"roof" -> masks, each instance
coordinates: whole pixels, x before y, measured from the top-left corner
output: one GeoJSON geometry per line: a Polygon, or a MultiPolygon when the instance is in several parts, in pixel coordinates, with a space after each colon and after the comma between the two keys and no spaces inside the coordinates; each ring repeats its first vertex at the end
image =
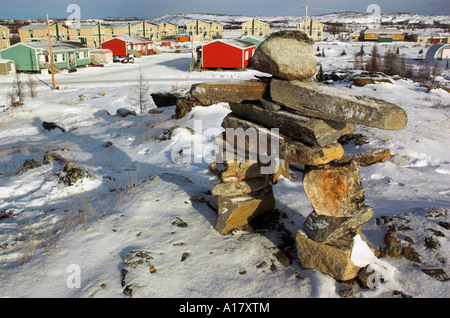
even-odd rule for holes
{"type": "Polygon", "coordinates": [[[241,40],[232,38],[234,39],[218,39],[208,43],[204,44],[205,45],[211,44],[216,42],[220,42],[224,43],[237,47],[241,49],[246,49],[252,47],[256,47],[255,44],[241,40]]]}
{"type": "MultiPolygon", "coordinates": [[[[46,29],[48,28],[47,23],[33,23],[26,25],[19,28],[20,29],[31,30],[40,29],[38,30],[46,29]]],[[[50,29],[51,28],[57,24],[55,23],[51,23],[50,25],[50,29]]],[[[58,27],[66,28],[63,25],[59,24],[58,23],[58,27]]]]}
{"type": "Polygon", "coordinates": [[[380,28],[376,29],[367,29],[362,31],[362,32],[375,33],[393,33],[397,34],[400,33],[404,33],[403,31],[398,29],[392,28],[380,28]]]}
{"type": "Polygon", "coordinates": [[[149,38],[142,37],[124,36],[118,36],[103,42],[104,43],[105,43],[112,40],[117,39],[127,42],[134,43],[149,43],[154,41],[147,39],[149,38]]]}
{"type": "MultiPolygon", "coordinates": [[[[78,48],[81,48],[88,49],[88,47],[80,43],[72,43],[75,41],[64,41],[62,42],[58,42],[52,43],[52,51],[57,51],[74,50],[78,48]]],[[[41,49],[48,50],[50,49],[49,44],[49,42],[45,41],[40,41],[36,42],[19,42],[13,46],[21,44],[35,49],[41,49]]]]}

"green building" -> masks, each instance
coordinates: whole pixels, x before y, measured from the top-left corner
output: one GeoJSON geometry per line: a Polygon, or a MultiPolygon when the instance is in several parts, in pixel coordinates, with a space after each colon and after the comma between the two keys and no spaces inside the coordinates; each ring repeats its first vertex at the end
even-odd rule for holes
{"type": "MultiPolygon", "coordinates": [[[[35,72],[39,72],[43,69],[49,69],[51,64],[49,57],[50,53],[49,42],[20,42],[16,44],[0,51],[0,58],[5,59],[13,60],[17,71],[35,72]]],[[[54,66],[55,70],[66,69],[72,70],[78,67],[84,66],[90,64],[89,48],[79,42],[69,41],[64,41],[62,42],[52,43],[52,51],[54,66]]]]}

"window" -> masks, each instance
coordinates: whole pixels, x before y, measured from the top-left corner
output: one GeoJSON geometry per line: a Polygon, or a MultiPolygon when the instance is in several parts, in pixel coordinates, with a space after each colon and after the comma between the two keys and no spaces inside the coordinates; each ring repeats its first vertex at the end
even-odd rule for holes
{"type": "Polygon", "coordinates": [[[245,60],[248,60],[249,56],[248,52],[249,53],[247,50],[245,53],[245,60]]]}

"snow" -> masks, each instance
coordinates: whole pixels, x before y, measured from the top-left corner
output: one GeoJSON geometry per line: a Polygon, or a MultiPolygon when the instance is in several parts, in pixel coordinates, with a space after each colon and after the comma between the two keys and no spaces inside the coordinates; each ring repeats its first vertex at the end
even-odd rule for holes
{"type": "MultiPolygon", "coordinates": [[[[169,298],[173,297],[312,298],[339,297],[339,290],[348,286],[314,270],[302,269],[292,248],[295,235],[312,209],[302,188],[302,171],[291,170],[292,179],[281,178],[273,188],[280,217],[276,227],[254,232],[242,228],[229,235],[220,235],[213,227],[217,214],[205,203],[209,198],[209,191],[218,181],[208,166],[213,155],[212,138],[222,131],[221,122],[230,111],[227,103],[221,103],[208,107],[196,107],[183,119],[173,120],[174,106],[157,109],[163,112],[141,115],[135,96],[139,71],[143,72],[149,93],[165,91],[187,91],[194,82],[250,79],[263,73],[252,70],[241,72],[189,72],[190,53],[164,53],[137,59],[135,65],[109,64],[102,68],[86,68],[70,74],[64,72],[56,75],[56,82],[60,89],[53,91],[49,88],[50,75],[39,75],[38,95],[33,99],[27,96],[23,107],[8,109],[0,113],[0,297],[128,297],[122,292],[126,286],[131,286],[133,297],[169,298]],[[58,182],[58,174],[65,165],[57,161],[17,174],[26,158],[41,162],[48,151],[53,151],[94,175],[95,179],[84,179],[70,187],[58,182]],[[133,250],[149,251],[151,258],[135,268],[124,264],[124,257],[133,250]],[[281,246],[290,246],[293,257],[292,264],[285,266],[274,256],[281,246]],[[65,126],[67,131],[44,131],[42,121],[55,121],[65,126]],[[115,117],[116,110],[125,107],[135,108],[139,116],[115,117]],[[178,126],[170,140],[158,141],[157,137],[173,126],[178,126]],[[202,155],[193,157],[195,147],[202,149],[202,155]],[[186,227],[177,226],[175,221],[180,219],[187,223],[186,227]],[[157,269],[154,273],[148,272],[151,265],[157,269]]],[[[366,136],[370,143],[359,146],[350,143],[344,147],[347,153],[362,152],[379,148],[390,148],[392,156],[388,161],[360,169],[367,205],[374,207],[374,218],[363,226],[361,236],[355,236],[352,258],[357,265],[370,265],[385,281],[378,280],[374,288],[364,289],[354,285],[356,298],[395,297],[393,290],[400,290],[413,297],[449,297],[449,281],[443,282],[423,273],[420,268],[442,268],[449,275],[448,231],[437,222],[449,222],[450,197],[449,108],[435,106],[450,104],[449,94],[443,90],[428,91],[412,80],[398,79],[391,84],[384,83],[352,88],[345,80],[333,85],[347,92],[383,99],[406,109],[409,124],[402,131],[386,131],[358,126],[355,132],[366,136]],[[388,224],[409,225],[413,230],[399,232],[399,240],[406,247],[408,235],[414,240],[413,246],[420,253],[422,263],[418,265],[408,259],[376,258],[366,243],[379,248],[384,247],[383,238],[388,224]],[[424,247],[424,239],[431,236],[439,245],[434,249],[424,247]],[[442,232],[446,237],[432,236],[430,229],[442,232]],[[390,222],[378,224],[383,218],[391,217],[390,222]]],[[[360,49],[361,43],[322,42],[314,44],[325,50],[326,57],[317,57],[326,72],[352,71],[352,55],[360,49]],[[344,48],[348,56],[339,56],[344,48]]],[[[1,97],[9,92],[14,76],[2,76],[0,80],[1,97]]],[[[398,43],[409,57],[418,56],[421,48],[409,43],[398,43]]],[[[7,104],[6,96],[0,103],[7,104]]],[[[441,76],[448,80],[448,73],[441,76]]]]}

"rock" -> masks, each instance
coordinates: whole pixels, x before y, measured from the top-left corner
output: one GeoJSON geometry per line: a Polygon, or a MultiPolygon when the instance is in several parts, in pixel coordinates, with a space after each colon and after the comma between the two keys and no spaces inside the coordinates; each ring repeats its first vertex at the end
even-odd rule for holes
{"type": "Polygon", "coordinates": [[[254,178],[263,178],[267,177],[267,174],[261,173],[261,165],[257,161],[251,160],[247,160],[243,162],[239,162],[236,157],[229,160],[223,160],[219,154],[218,158],[211,163],[210,168],[218,177],[218,179],[224,182],[253,179],[254,178]]]}
{"type": "Polygon", "coordinates": [[[131,250],[125,257],[123,262],[127,265],[133,268],[135,268],[139,265],[143,264],[144,263],[148,263],[150,259],[154,259],[153,258],[150,251],[142,250],[131,250]]]}
{"type": "Polygon", "coordinates": [[[430,276],[440,281],[446,281],[450,280],[450,277],[446,274],[442,268],[434,269],[426,269],[424,268],[420,270],[429,276],[430,276]]]}
{"type": "Polygon", "coordinates": [[[38,162],[33,159],[27,159],[23,164],[22,168],[18,171],[18,174],[21,174],[31,169],[37,168],[37,167],[41,166],[40,162],[38,162]]]}
{"type": "Polygon", "coordinates": [[[194,134],[194,130],[188,127],[185,127],[175,126],[166,130],[160,135],[155,139],[159,141],[164,141],[169,140],[171,139],[175,131],[179,129],[184,129],[188,130],[191,134],[194,134]]]}
{"type": "Polygon", "coordinates": [[[450,230],[450,223],[442,221],[439,221],[438,224],[447,230],[450,230]]]}
{"type": "Polygon", "coordinates": [[[364,97],[352,94],[341,89],[310,81],[285,81],[272,79],[270,86],[270,95],[273,100],[284,105],[294,112],[305,116],[341,122],[345,122],[388,130],[399,130],[404,128],[407,123],[407,114],[403,109],[395,105],[379,99],[364,97]]]}
{"type": "Polygon", "coordinates": [[[370,84],[385,83],[393,84],[393,81],[387,76],[383,73],[377,72],[363,72],[363,73],[356,75],[351,78],[353,85],[360,87],[363,86],[370,84]]]}
{"type": "Polygon", "coordinates": [[[390,225],[384,237],[384,241],[385,245],[381,252],[382,252],[381,256],[383,257],[388,256],[394,258],[401,258],[401,255],[398,248],[400,243],[397,239],[397,232],[395,228],[395,227],[390,225]]]}
{"type": "Polygon", "coordinates": [[[368,206],[363,206],[351,217],[336,217],[320,215],[313,211],[306,219],[302,227],[303,232],[311,239],[317,242],[326,243],[333,241],[349,233],[356,234],[359,228],[373,217],[373,209],[368,206]]]}
{"type": "Polygon", "coordinates": [[[282,105],[280,105],[271,100],[264,99],[260,99],[259,102],[260,102],[262,107],[267,110],[273,111],[277,111],[281,109],[282,107],[282,105]]]}
{"type": "Polygon", "coordinates": [[[327,121],[299,115],[289,112],[281,110],[277,111],[270,111],[265,109],[258,103],[244,103],[238,104],[230,103],[230,107],[233,112],[240,117],[262,125],[268,128],[279,128],[279,133],[300,141],[306,144],[315,146],[315,145],[323,147],[335,142],[342,136],[348,134],[356,128],[353,124],[342,123],[331,121],[327,121]]]}
{"type": "Polygon", "coordinates": [[[55,129],[59,129],[63,132],[66,132],[66,128],[60,124],[58,123],[52,122],[48,122],[44,121],[42,124],[43,128],[50,131],[51,130],[55,129]]]}
{"type": "Polygon", "coordinates": [[[336,161],[342,164],[343,163],[348,163],[352,161],[356,162],[360,166],[366,166],[371,165],[378,162],[385,162],[391,157],[389,149],[376,149],[371,151],[370,150],[363,153],[354,154],[348,155],[344,155],[340,160],[336,161]]]}
{"type": "Polygon", "coordinates": [[[126,117],[131,115],[133,116],[137,116],[136,111],[134,109],[130,108],[121,108],[116,110],[116,114],[117,116],[126,117]]]}
{"type": "Polygon", "coordinates": [[[156,92],[158,93],[154,93],[150,94],[154,102],[157,107],[165,107],[172,106],[176,105],[177,100],[181,93],[177,92],[164,92],[166,93],[156,92]]]}
{"type": "Polygon", "coordinates": [[[328,244],[316,242],[297,231],[296,238],[298,256],[301,266],[305,269],[315,269],[330,276],[336,280],[341,281],[346,281],[355,278],[358,274],[360,268],[351,262],[351,256],[353,245],[353,240],[351,236],[348,236],[338,242],[334,242],[333,244],[328,244]]]}
{"type": "Polygon", "coordinates": [[[267,187],[269,186],[269,182],[268,182],[267,178],[253,178],[255,179],[244,180],[240,181],[228,182],[216,184],[211,191],[211,195],[228,196],[244,196],[267,187]]]}
{"type": "Polygon", "coordinates": [[[226,234],[233,230],[246,225],[253,219],[262,214],[273,210],[275,206],[275,201],[271,185],[261,190],[255,192],[247,196],[237,197],[229,197],[215,196],[215,204],[217,207],[217,211],[218,215],[214,226],[216,230],[222,234],[226,234]]]}
{"type": "Polygon", "coordinates": [[[259,45],[250,61],[250,66],[262,72],[271,74],[275,77],[288,80],[305,79],[312,77],[316,72],[317,64],[313,52],[313,43],[304,32],[290,30],[288,31],[280,31],[273,34],[259,45]]]}
{"type": "Polygon", "coordinates": [[[66,186],[71,186],[75,184],[78,180],[85,178],[91,178],[91,179],[95,178],[95,176],[79,168],[75,165],[71,163],[68,163],[59,174],[59,182],[63,182],[66,186]]]}
{"type": "MultiPolygon", "coordinates": [[[[261,157],[274,155],[271,148],[272,138],[275,138],[274,143],[279,147],[279,158],[294,164],[319,165],[342,158],[344,150],[340,144],[336,142],[323,147],[315,146],[309,146],[301,142],[288,137],[284,135],[276,135],[270,134],[270,130],[262,126],[249,121],[241,119],[232,113],[225,117],[222,126],[225,128],[231,128],[235,129],[242,128],[245,132],[250,128],[254,129],[257,136],[256,142],[249,142],[248,138],[242,139],[238,139],[239,136],[234,138],[229,137],[233,142],[234,147],[237,149],[240,140],[243,145],[245,151],[255,154],[261,157]],[[264,151],[259,151],[259,136],[267,139],[267,149],[264,151]]],[[[231,145],[228,142],[226,146],[231,145]]]]}
{"type": "Polygon", "coordinates": [[[269,82],[265,81],[248,80],[250,81],[240,80],[242,81],[217,83],[201,83],[192,85],[190,93],[192,97],[196,99],[200,104],[206,106],[216,104],[220,102],[236,103],[240,103],[244,101],[257,101],[265,97],[268,93],[269,82]]]}
{"type": "Polygon", "coordinates": [[[196,99],[189,94],[181,96],[180,96],[176,101],[175,105],[176,103],[175,113],[172,117],[172,119],[178,119],[182,118],[188,114],[194,107],[199,106],[205,106],[196,99]]]}
{"type": "Polygon", "coordinates": [[[364,202],[365,196],[362,185],[358,166],[353,162],[341,165],[339,164],[332,164],[320,167],[309,167],[303,178],[303,185],[306,195],[317,214],[322,215],[338,217],[350,217],[355,215],[364,202]]]}
{"type": "Polygon", "coordinates": [[[59,162],[67,164],[68,162],[68,160],[60,155],[54,152],[52,152],[50,151],[44,155],[43,163],[46,164],[48,164],[54,161],[55,160],[59,162]]]}
{"type": "Polygon", "coordinates": [[[281,160],[283,161],[277,162],[277,163],[274,174],[272,176],[272,180],[271,180],[273,184],[277,184],[276,183],[280,176],[282,176],[288,179],[290,178],[289,171],[289,164],[287,161],[281,160]]]}
{"type": "Polygon", "coordinates": [[[421,263],[420,256],[412,247],[408,246],[407,246],[402,249],[401,254],[403,257],[417,263],[421,263]]]}

